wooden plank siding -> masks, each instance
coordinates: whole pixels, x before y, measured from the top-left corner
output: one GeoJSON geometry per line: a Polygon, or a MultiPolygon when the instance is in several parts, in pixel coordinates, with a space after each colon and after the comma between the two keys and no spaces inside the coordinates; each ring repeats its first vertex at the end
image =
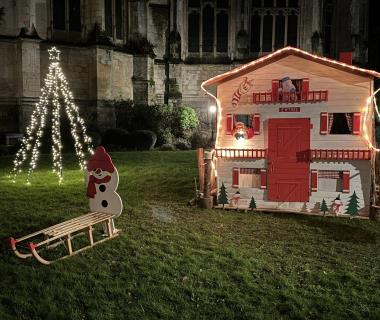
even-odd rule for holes
{"type": "MultiPolygon", "coordinates": [[[[313,191],[310,184],[310,198],[308,203],[295,203],[273,202],[267,201],[267,190],[258,188],[238,188],[241,195],[241,206],[248,206],[250,198],[254,197],[259,208],[274,208],[286,210],[300,210],[306,206],[307,210],[311,212],[316,212],[318,203],[325,199],[328,207],[339,193],[345,206],[354,190],[358,196],[360,209],[364,215],[368,210],[370,203],[371,177],[371,153],[368,148],[368,144],[361,134],[355,135],[320,134],[320,120],[322,112],[333,113],[350,113],[361,112],[361,128],[363,128],[364,115],[363,111],[366,104],[366,100],[373,90],[373,82],[371,78],[357,75],[293,56],[289,56],[283,59],[248,73],[240,72],[241,76],[225,82],[218,85],[216,89],[221,108],[218,121],[216,148],[216,155],[223,155],[216,158],[216,167],[218,179],[218,188],[224,181],[229,198],[238,190],[232,187],[232,168],[246,168],[267,169],[267,159],[254,156],[244,156],[231,159],[224,157],[222,152],[226,153],[228,149],[247,150],[241,154],[246,155],[253,150],[267,150],[267,133],[268,119],[275,118],[310,118],[311,127],[310,136],[310,171],[326,170],[349,171],[350,191],[346,193],[335,191],[313,191]],[[309,79],[309,91],[328,90],[328,101],[312,103],[294,102],[291,106],[299,107],[299,112],[279,112],[279,108],[289,106],[287,103],[253,104],[253,92],[271,92],[273,79],[281,79],[286,76],[295,79],[309,79]],[[237,141],[234,136],[226,132],[226,114],[258,114],[260,118],[260,133],[254,135],[252,139],[237,141]],[[253,88],[245,95],[241,97],[238,107],[234,110],[231,103],[232,96],[244,78],[254,79],[253,88]]],[[[373,115],[370,111],[367,120],[368,136],[373,138],[373,115]]]]}

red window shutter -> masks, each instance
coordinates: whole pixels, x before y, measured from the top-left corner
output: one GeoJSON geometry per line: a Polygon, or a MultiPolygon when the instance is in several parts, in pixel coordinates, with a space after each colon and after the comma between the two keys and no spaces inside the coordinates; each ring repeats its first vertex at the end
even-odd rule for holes
{"type": "Polygon", "coordinates": [[[261,179],[261,184],[260,188],[262,189],[266,189],[267,187],[267,170],[265,169],[260,169],[261,179]]]}
{"type": "Polygon", "coordinates": [[[233,127],[233,118],[232,114],[227,114],[226,117],[226,134],[228,135],[232,135],[233,127]]]}
{"type": "Polygon", "coordinates": [[[308,92],[309,90],[309,79],[307,78],[303,79],[302,80],[302,86],[301,91],[304,92],[308,92]]]}
{"type": "Polygon", "coordinates": [[[234,188],[238,188],[239,186],[239,168],[233,168],[232,175],[232,187],[234,188]]]}
{"type": "Polygon", "coordinates": [[[314,192],[318,191],[318,171],[316,170],[311,170],[311,191],[314,192]]]}
{"type": "Polygon", "coordinates": [[[301,95],[301,100],[308,100],[309,84],[309,79],[307,78],[303,79],[302,78],[301,89],[300,87],[301,95]]]}
{"type": "Polygon", "coordinates": [[[278,101],[278,94],[279,84],[279,80],[272,80],[272,100],[273,102],[278,101]]]}
{"type": "Polygon", "coordinates": [[[256,113],[255,113],[253,117],[254,119],[253,123],[254,133],[255,135],[259,135],[260,133],[260,114],[256,113]]]}
{"type": "Polygon", "coordinates": [[[355,112],[353,115],[353,129],[352,134],[357,135],[359,135],[361,127],[360,129],[361,116],[360,112],[355,112]]]}
{"type": "Polygon", "coordinates": [[[320,134],[326,135],[328,132],[328,113],[326,112],[322,112],[320,118],[320,134]]]}
{"type": "Polygon", "coordinates": [[[345,193],[349,193],[350,191],[350,171],[343,171],[342,180],[342,192],[345,193]]]}

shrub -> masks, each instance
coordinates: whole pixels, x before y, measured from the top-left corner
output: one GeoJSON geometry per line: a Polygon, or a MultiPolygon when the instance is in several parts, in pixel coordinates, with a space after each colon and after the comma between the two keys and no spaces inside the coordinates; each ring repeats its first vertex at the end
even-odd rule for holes
{"type": "Polygon", "coordinates": [[[176,108],[174,112],[173,119],[173,134],[178,137],[190,137],[194,129],[198,127],[199,123],[198,115],[194,109],[188,106],[181,106],[176,108]]]}
{"type": "Polygon", "coordinates": [[[164,151],[174,151],[175,149],[175,147],[171,144],[164,144],[160,146],[159,149],[159,150],[164,151]]]}
{"type": "Polygon", "coordinates": [[[123,49],[126,52],[132,54],[146,54],[153,58],[155,57],[154,49],[154,45],[145,37],[143,36],[139,33],[134,33],[124,46],[123,49]]]}
{"type": "Polygon", "coordinates": [[[122,150],[126,143],[127,139],[128,133],[126,130],[119,128],[115,128],[113,129],[109,129],[104,132],[101,141],[102,139],[102,145],[107,149],[114,151],[122,150]]]}
{"type": "Polygon", "coordinates": [[[178,138],[175,143],[175,147],[180,150],[190,150],[192,147],[191,142],[186,139],[182,138],[178,138]]]}
{"type": "Polygon", "coordinates": [[[87,135],[91,138],[92,142],[92,145],[95,147],[99,146],[100,144],[101,146],[101,141],[102,141],[101,137],[99,133],[94,131],[89,131],[91,132],[87,132],[87,135]]]}
{"type": "Polygon", "coordinates": [[[153,149],[154,145],[156,144],[157,138],[156,134],[154,132],[147,130],[139,130],[128,134],[125,146],[129,149],[136,150],[149,150],[153,149]]]}
{"type": "Polygon", "coordinates": [[[197,131],[192,134],[190,141],[191,141],[191,145],[193,149],[200,148],[207,148],[212,147],[213,143],[214,143],[211,139],[210,135],[197,131]]]}

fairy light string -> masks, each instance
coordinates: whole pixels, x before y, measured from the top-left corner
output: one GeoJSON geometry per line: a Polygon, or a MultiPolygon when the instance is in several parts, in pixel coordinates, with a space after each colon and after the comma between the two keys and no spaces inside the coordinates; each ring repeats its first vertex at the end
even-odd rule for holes
{"type": "Polygon", "coordinates": [[[84,120],[80,117],[78,108],[73,101],[74,97],[69,88],[67,80],[62,71],[60,64],[60,52],[55,46],[48,50],[50,63],[48,73],[44,81],[44,85],[41,92],[40,100],[36,103],[24,136],[21,141],[21,146],[16,155],[13,164],[12,177],[13,182],[16,182],[16,178],[23,170],[24,163],[29,159],[30,160],[27,172],[27,183],[29,184],[32,175],[37,166],[40,153],[41,141],[44,131],[49,110],[51,109],[52,133],[52,153],[53,171],[57,176],[60,184],[63,180],[62,149],[60,125],[61,111],[61,107],[64,107],[70,123],[71,129],[71,134],[74,140],[74,145],[79,164],[80,169],[84,170],[86,166],[85,158],[87,153],[92,154],[91,138],[88,136],[84,120]]]}

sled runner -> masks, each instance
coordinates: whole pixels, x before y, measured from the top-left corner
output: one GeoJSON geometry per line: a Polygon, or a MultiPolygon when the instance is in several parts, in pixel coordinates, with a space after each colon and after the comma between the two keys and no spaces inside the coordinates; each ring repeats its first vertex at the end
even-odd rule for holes
{"type": "Polygon", "coordinates": [[[119,230],[115,229],[113,219],[120,216],[123,208],[121,198],[116,192],[119,179],[117,170],[114,166],[110,157],[103,147],[98,147],[95,153],[88,162],[86,178],[87,186],[87,197],[89,197],[90,208],[92,212],[55,225],[33,233],[20,238],[10,238],[10,245],[14,253],[19,257],[25,259],[32,256],[38,260],[41,264],[49,264],[54,261],[60,260],[78,253],[94,246],[95,245],[115,237],[119,234],[119,230]],[[51,261],[44,259],[41,255],[42,251],[54,248],[63,243],[67,250],[67,255],[51,261]],[[90,244],[77,250],[73,250],[72,239],[85,233],[90,244]],[[103,225],[104,238],[94,242],[93,232],[95,225],[103,225]],[[29,249],[30,253],[24,253],[25,249],[29,249]],[[24,251],[19,251],[22,247],[24,251]]]}
{"type": "Polygon", "coordinates": [[[43,264],[49,264],[52,262],[45,259],[40,255],[39,251],[56,247],[58,245],[64,243],[69,254],[53,261],[60,260],[85,250],[95,245],[105,241],[118,235],[118,230],[115,230],[113,226],[113,214],[97,212],[93,212],[88,214],[75,218],[28,235],[18,239],[10,238],[10,244],[13,251],[18,257],[23,258],[33,257],[43,264]],[[73,249],[71,240],[75,237],[81,235],[82,233],[86,233],[90,244],[75,251],[73,249]],[[106,236],[104,239],[94,242],[93,233],[94,226],[98,224],[105,224],[106,228],[106,236]],[[17,247],[19,245],[25,249],[26,242],[31,253],[26,254],[19,251],[17,247]],[[28,241],[27,240],[37,239],[42,237],[42,239],[34,242],[28,241]]]}

